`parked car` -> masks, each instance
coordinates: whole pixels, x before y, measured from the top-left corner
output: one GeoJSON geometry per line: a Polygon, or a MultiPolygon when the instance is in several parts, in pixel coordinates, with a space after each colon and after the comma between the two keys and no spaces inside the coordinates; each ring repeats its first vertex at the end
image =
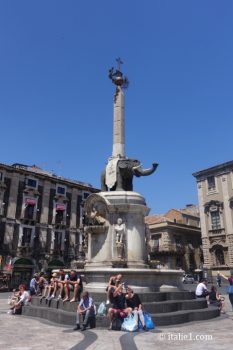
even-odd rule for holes
{"type": "Polygon", "coordinates": [[[193,284],[194,282],[194,277],[193,276],[189,274],[185,274],[182,279],[182,282],[185,283],[189,283],[193,284]]]}

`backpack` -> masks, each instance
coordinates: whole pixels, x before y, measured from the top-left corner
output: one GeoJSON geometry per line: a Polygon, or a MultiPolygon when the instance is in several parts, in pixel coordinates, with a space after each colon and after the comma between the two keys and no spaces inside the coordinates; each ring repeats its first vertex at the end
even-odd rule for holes
{"type": "Polygon", "coordinates": [[[123,324],[123,319],[119,317],[117,317],[117,316],[113,318],[112,323],[112,330],[119,331],[121,330],[122,322],[123,324]]]}

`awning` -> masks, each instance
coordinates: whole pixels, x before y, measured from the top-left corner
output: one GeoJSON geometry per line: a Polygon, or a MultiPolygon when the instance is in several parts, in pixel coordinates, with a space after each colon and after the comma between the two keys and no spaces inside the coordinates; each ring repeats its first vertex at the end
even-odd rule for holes
{"type": "Polygon", "coordinates": [[[56,211],[65,211],[66,210],[66,206],[63,204],[56,204],[56,211]]]}
{"type": "Polygon", "coordinates": [[[24,204],[29,205],[34,205],[32,206],[36,205],[36,200],[31,198],[26,198],[26,203],[24,204]]]}

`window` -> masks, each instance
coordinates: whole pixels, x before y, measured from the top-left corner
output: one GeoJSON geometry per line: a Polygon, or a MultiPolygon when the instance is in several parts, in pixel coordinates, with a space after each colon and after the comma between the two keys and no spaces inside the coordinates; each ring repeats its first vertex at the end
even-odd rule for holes
{"type": "Polygon", "coordinates": [[[216,186],[215,182],[215,178],[214,176],[211,176],[207,177],[208,190],[211,191],[211,190],[215,190],[216,186]]]}
{"type": "Polygon", "coordinates": [[[211,214],[211,218],[212,230],[217,230],[221,228],[220,217],[219,211],[212,211],[211,214]]]}
{"type": "Polygon", "coordinates": [[[175,241],[177,247],[182,247],[182,245],[181,238],[177,237],[176,236],[175,241]]]}
{"type": "Polygon", "coordinates": [[[217,248],[219,249],[216,249],[215,253],[216,261],[216,265],[225,265],[225,262],[223,250],[221,248],[217,248]]]}
{"type": "Polygon", "coordinates": [[[37,180],[29,178],[28,180],[27,178],[27,186],[34,188],[37,188],[37,180]]]}
{"type": "Polygon", "coordinates": [[[66,209],[66,208],[65,204],[61,203],[57,203],[59,204],[56,204],[56,212],[55,223],[58,224],[62,224],[62,223],[64,220],[64,213],[66,209]]]}
{"type": "Polygon", "coordinates": [[[25,201],[25,210],[24,215],[25,219],[31,219],[32,221],[34,214],[34,210],[36,203],[36,199],[32,198],[26,198],[25,201]]]}
{"type": "Polygon", "coordinates": [[[22,240],[22,244],[20,245],[25,246],[29,246],[31,242],[32,232],[32,228],[24,227],[23,230],[22,240]]]}
{"type": "Polygon", "coordinates": [[[64,218],[63,211],[59,210],[56,211],[56,216],[55,223],[57,224],[61,224],[63,221],[63,216],[64,218]]]}
{"type": "Polygon", "coordinates": [[[33,219],[34,211],[34,205],[27,205],[27,207],[25,209],[25,216],[24,214],[25,219],[31,219],[31,220],[33,219]]]}
{"type": "Polygon", "coordinates": [[[83,194],[83,198],[86,199],[90,194],[91,193],[84,192],[83,194]]]}
{"type": "Polygon", "coordinates": [[[159,238],[155,238],[154,240],[153,236],[150,243],[152,251],[159,250],[159,238]]]}
{"type": "Polygon", "coordinates": [[[57,194],[61,195],[65,195],[66,193],[66,188],[61,186],[57,186],[57,194]]]}
{"type": "Polygon", "coordinates": [[[59,231],[55,231],[54,244],[54,250],[56,251],[60,251],[62,246],[62,232],[59,231]]]}
{"type": "Polygon", "coordinates": [[[3,174],[4,173],[0,172],[0,181],[4,180],[3,179],[3,174]]]}

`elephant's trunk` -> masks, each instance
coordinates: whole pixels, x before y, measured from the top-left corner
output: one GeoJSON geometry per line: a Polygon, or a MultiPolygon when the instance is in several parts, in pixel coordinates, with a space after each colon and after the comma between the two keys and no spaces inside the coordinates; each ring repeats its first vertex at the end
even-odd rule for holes
{"type": "Polygon", "coordinates": [[[133,167],[132,170],[134,174],[134,175],[139,177],[142,176],[146,176],[150,175],[155,172],[156,169],[158,165],[157,163],[153,163],[151,168],[147,169],[145,169],[141,168],[141,165],[136,167],[133,167]]]}

